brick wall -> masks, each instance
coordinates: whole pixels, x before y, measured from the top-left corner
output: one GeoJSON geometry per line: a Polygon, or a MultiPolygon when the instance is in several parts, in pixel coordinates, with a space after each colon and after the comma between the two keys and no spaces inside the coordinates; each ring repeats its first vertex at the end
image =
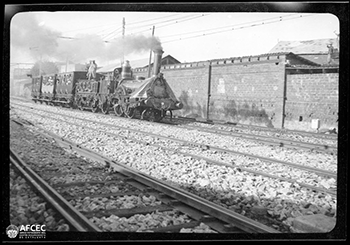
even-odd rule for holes
{"type": "MultiPolygon", "coordinates": [[[[180,64],[164,66],[160,69],[169,85],[172,89],[175,95],[184,105],[183,109],[172,112],[176,115],[197,118],[206,118],[207,97],[208,87],[208,63],[204,62],[199,63],[180,64]]],[[[147,77],[147,69],[134,69],[134,75],[147,77]]]]}
{"type": "MultiPolygon", "coordinates": [[[[282,127],[282,111],[285,71],[284,67],[285,55],[280,56],[270,56],[250,58],[248,57],[244,58],[215,61],[211,61],[210,89],[211,93],[209,108],[209,119],[219,120],[260,125],[271,127],[282,127]]],[[[199,62],[197,63],[178,64],[167,66],[163,66],[161,71],[177,97],[184,105],[184,109],[174,112],[174,114],[184,116],[205,119],[207,118],[208,86],[210,62],[199,62]]],[[[147,76],[147,69],[134,69],[134,75],[139,76],[147,76]]]]}
{"type": "MultiPolygon", "coordinates": [[[[336,127],[338,108],[338,73],[326,73],[314,74],[313,70],[306,69],[306,74],[290,74],[285,66],[287,58],[290,64],[302,65],[304,60],[294,55],[286,54],[279,55],[270,54],[261,56],[237,58],[222,60],[213,60],[209,62],[186,63],[162,66],[161,71],[177,97],[184,105],[184,109],[173,112],[177,115],[206,119],[207,115],[208,91],[208,82],[210,81],[209,120],[219,120],[279,128],[283,127],[293,129],[310,130],[311,119],[320,119],[323,127],[336,127]],[[288,100],[284,101],[285,92],[288,100]]],[[[134,69],[134,75],[147,77],[148,69],[134,69]]]]}
{"type": "Polygon", "coordinates": [[[321,126],[320,129],[338,128],[338,105],[339,101],[338,96],[338,73],[324,73],[314,74],[287,74],[287,81],[286,96],[287,98],[285,108],[285,128],[292,129],[313,130],[311,127],[311,119],[320,119],[321,126]]]}
{"type": "Polygon", "coordinates": [[[163,69],[162,71],[167,81],[177,97],[184,105],[183,109],[173,113],[178,115],[197,118],[206,118],[207,105],[208,83],[208,65],[203,65],[196,67],[181,68],[177,70],[171,69],[163,69]]]}
{"type": "Polygon", "coordinates": [[[239,64],[213,65],[212,70],[210,110],[210,117],[227,121],[244,123],[274,127],[282,127],[282,112],[284,81],[284,63],[277,59],[263,62],[256,62],[239,64]]]}

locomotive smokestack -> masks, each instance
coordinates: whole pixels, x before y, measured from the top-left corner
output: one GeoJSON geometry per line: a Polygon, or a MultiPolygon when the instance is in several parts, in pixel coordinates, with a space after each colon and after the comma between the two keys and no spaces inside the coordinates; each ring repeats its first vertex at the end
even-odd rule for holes
{"type": "Polygon", "coordinates": [[[128,60],[127,60],[123,62],[121,76],[124,80],[124,78],[132,78],[131,68],[130,64],[128,60]]]}
{"type": "Polygon", "coordinates": [[[155,49],[154,51],[153,49],[154,55],[154,59],[153,70],[153,74],[154,76],[158,75],[160,71],[162,55],[165,52],[161,49],[155,49]]]}

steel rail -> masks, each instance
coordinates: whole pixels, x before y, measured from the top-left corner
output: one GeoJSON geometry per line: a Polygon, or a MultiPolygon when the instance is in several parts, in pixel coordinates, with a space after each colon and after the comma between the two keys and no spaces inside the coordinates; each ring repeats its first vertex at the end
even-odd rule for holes
{"type": "MultiPolygon", "coordinates": [[[[157,138],[167,140],[184,144],[190,146],[198,147],[203,149],[219,151],[225,153],[230,153],[243,156],[262,160],[266,162],[269,162],[281,164],[295,168],[301,169],[301,170],[313,172],[320,175],[337,179],[337,173],[332,172],[320,169],[306,166],[289,162],[261,156],[227,149],[188,141],[160,135],[140,130],[112,124],[100,122],[88,119],[84,119],[76,117],[76,119],[81,120],[87,122],[98,124],[110,127],[121,128],[119,129],[127,130],[141,134],[145,134],[157,138]]],[[[64,120],[51,117],[52,116],[45,116],[55,120],[59,120],[64,121],[64,120]]],[[[121,137],[120,136],[109,132],[109,134],[117,137],[121,137]]],[[[82,126],[76,123],[68,122],[73,125],[82,126]]],[[[68,117],[67,115],[56,113],[64,117],[68,117]]],[[[40,113],[32,112],[33,113],[42,116],[40,113]]],[[[89,128],[86,125],[85,128],[89,128]]],[[[22,108],[18,110],[23,110],[22,108]]]]}
{"type": "Polygon", "coordinates": [[[66,200],[45,181],[30,168],[10,147],[10,161],[13,165],[21,174],[33,188],[39,191],[43,198],[49,202],[52,206],[55,209],[66,219],[68,223],[78,231],[83,232],[91,231],[98,232],[102,231],[93,224],[84,216],[79,212],[66,200]]]}
{"type": "Polygon", "coordinates": [[[280,129],[274,128],[270,128],[265,126],[253,125],[243,124],[239,123],[235,123],[227,121],[219,120],[210,120],[208,121],[204,119],[205,120],[197,120],[196,118],[192,118],[180,116],[177,116],[176,119],[186,121],[192,121],[194,122],[207,124],[214,125],[221,125],[230,127],[241,128],[245,128],[254,129],[262,131],[266,131],[278,133],[297,134],[305,136],[306,135],[314,136],[314,137],[332,140],[336,140],[338,137],[338,135],[330,134],[323,134],[315,132],[306,131],[291,129],[286,129],[284,128],[280,129]]]}
{"type": "MultiPolygon", "coordinates": [[[[192,118],[179,116],[174,116],[174,119],[180,120],[191,121],[199,123],[202,123],[214,125],[220,125],[232,127],[243,128],[256,128],[257,130],[274,132],[281,133],[296,134],[300,134],[304,136],[307,135],[313,136],[319,138],[334,140],[338,139],[338,135],[326,134],[322,134],[314,132],[305,131],[289,129],[282,129],[270,128],[262,126],[256,125],[250,125],[237,123],[227,122],[229,121],[212,120],[208,121],[204,120],[197,120],[196,118],[192,118]]],[[[9,97],[11,98],[27,102],[27,103],[31,103],[33,101],[19,97],[13,96],[9,97]]]]}
{"type": "MultiPolygon", "coordinates": [[[[83,120],[86,122],[96,123],[110,127],[114,127],[135,132],[137,133],[149,135],[159,139],[169,140],[175,142],[181,143],[190,146],[198,147],[204,149],[209,150],[213,150],[225,153],[230,153],[243,156],[262,160],[262,161],[275,163],[282,164],[288,166],[306,171],[312,172],[320,175],[337,179],[337,174],[332,172],[320,169],[293,163],[265,157],[251,154],[232,150],[217,147],[198,143],[188,141],[160,135],[140,130],[106,123],[93,121],[94,120],[87,119],[75,118],[79,120],[83,120]]],[[[116,137],[120,137],[122,136],[109,132],[107,133],[116,137]]],[[[329,194],[335,195],[334,191],[329,191],[325,189],[325,192],[329,192],[329,194]]],[[[64,120],[51,117],[46,115],[46,116],[55,120],[59,120],[64,121],[64,120]]],[[[75,125],[80,127],[81,125],[75,123],[69,122],[70,124],[75,125]]],[[[42,116],[40,113],[32,112],[33,113],[42,116]]],[[[213,160],[209,160],[214,163],[218,161],[213,160]]],[[[60,114],[64,117],[68,117],[66,115],[60,114]]],[[[304,186],[308,188],[309,184],[304,186]]],[[[198,158],[204,159],[202,156],[198,158]]],[[[85,126],[86,129],[90,127],[85,126]]],[[[92,130],[96,130],[94,127],[94,129],[90,128],[92,130]]],[[[190,155],[189,152],[185,154],[190,155]]],[[[180,153],[183,154],[183,152],[180,153]]]]}
{"type": "Polygon", "coordinates": [[[181,189],[167,184],[157,179],[147,175],[139,171],[125,165],[119,163],[79,145],[67,140],[63,139],[53,133],[43,130],[46,133],[39,132],[46,136],[51,137],[59,144],[64,147],[68,147],[74,150],[79,154],[112,167],[116,171],[124,175],[129,176],[139,182],[163,193],[171,197],[212,216],[227,223],[232,224],[246,232],[255,233],[280,233],[279,231],[257,222],[218,205],[196,195],[181,189]]]}
{"type": "Polygon", "coordinates": [[[254,135],[246,133],[241,133],[229,132],[225,130],[215,129],[210,129],[199,126],[187,125],[180,125],[177,127],[202,131],[210,133],[214,133],[220,135],[231,136],[235,136],[243,138],[250,139],[257,141],[265,142],[271,144],[282,147],[295,148],[307,149],[316,150],[323,152],[326,152],[337,151],[337,147],[320,144],[317,144],[297,141],[286,139],[282,139],[269,136],[258,135],[254,135]]]}
{"type": "MultiPolygon", "coordinates": [[[[162,149],[168,151],[192,157],[201,160],[205,160],[206,162],[229,167],[252,173],[254,174],[289,182],[293,184],[297,183],[299,185],[308,189],[317,191],[323,193],[329,194],[335,196],[337,195],[335,191],[329,190],[322,188],[317,187],[307,184],[301,183],[297,180],[283,177],[276,176],[274,175],[259,171],[253,170],[239,166],[235,166],[224,162],[204,157],[189,153],[187,153],[177,149],[176,150],[156,144],[147,142],[131,137],[134,141],[146,145],[154,146],[162,149]]],[[[306,168],[303,170],[308,170],[312,172],[316,172],[319,174],[323,175],[337,179],[337,175],[320,169],[315,169],[311,167],[303,166],[306,168]]],[[[111,136],[119,138],[126,138],[114,133],[102,131],[111,136]]],[[[61,140],[68,141],[73,145],[73,144],[77,147],[81,147],[82,143],[78,144],[72,142],[61,137],[61,140]]],[[[41,130],[45,131],[47,135],[54,137],[54,134],[45,130],[41,128],[41,130]]],[[[85,126],[84,129],[97,130],[90,127],[85,126]]],[[[79,124],[71,123],[77,126],[81,126],[79,124]]],[[[91,155],[90,158],[94,158],[94,155],[91,155]]],[[[88,154],[90,153],[85,153],[88,154]]],[[[94,159],[97,160],[99,159],[94,159]]],[[[299,169],[299,164],[298,167],[299,169]]]]}
{"type": "Polygon", "coordinates": [[[330,139],[337,139],[338,137],[338,135],[326,134],[322,134],[314,132],[305,131],[288,129],[279,129],[271,128],[255,125],[236,124],[230,123],[226,123],[223,125],[231,126],[239,128],[255,128],[258,130],[274,132],[278,132],[283,133],[285,132],[290,133],[305,135],[308,135],[321,138],[330,139]]]}

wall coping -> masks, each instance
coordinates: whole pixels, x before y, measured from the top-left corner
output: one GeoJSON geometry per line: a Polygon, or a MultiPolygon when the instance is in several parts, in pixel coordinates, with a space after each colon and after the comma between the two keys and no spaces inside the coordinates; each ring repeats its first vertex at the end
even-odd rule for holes
{"type": "MultiPolygon", "coordinates": [[[[237,57],[224,58],[220,59],[215,59],[204,61],[189,62],[183,63],[173,64],[161,66],[161,70],[170,70],[194,68],[201,68],[210,65],[214,66],[223,65],[234,65],[249,64],[266,63],[277,60],[280,61],[285,59],[286,57],[291,56],[301,60],[311,66],[319,66],[319,64],[313,62],[303,58],[291,52],[279,52],[277,53],[269,53],[258,55],[247,56],[237,57]]],[[[136,72],[148,72],[148,66],[143,68],[134,68],[133,71],[136,72]]]]}

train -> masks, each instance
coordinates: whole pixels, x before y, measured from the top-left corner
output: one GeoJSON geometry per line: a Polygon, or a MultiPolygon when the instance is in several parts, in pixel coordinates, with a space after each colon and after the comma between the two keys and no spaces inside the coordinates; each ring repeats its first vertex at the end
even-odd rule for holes
{"type": "Polygon", "coordinates": [[[157,122],[161,121],[169,112],[170,120],[173,116],[172,111],[183,109],[183,103],[177,99],[173,91],[160,71],[161,59],[163,51],[158,49],[154,51],[153,75],[148,78],[133,76],[129,61],[125,61],[121,68],[114,69],[112,73],[108,73],[103,74],[96,72],[96,65],[92,62],[88,71],[76,71],[53,74],[48,74],[32,77],[32,82],[31,99],[36,103],[45,103],[50,105],[66,107],[83,110],[90,110],[94,112],[100,111],[106,115],[113,110],[116,116],[131,118],[137,118],[157,122]],[[95,72],[89,69],[95,65],[95,72]]]}

